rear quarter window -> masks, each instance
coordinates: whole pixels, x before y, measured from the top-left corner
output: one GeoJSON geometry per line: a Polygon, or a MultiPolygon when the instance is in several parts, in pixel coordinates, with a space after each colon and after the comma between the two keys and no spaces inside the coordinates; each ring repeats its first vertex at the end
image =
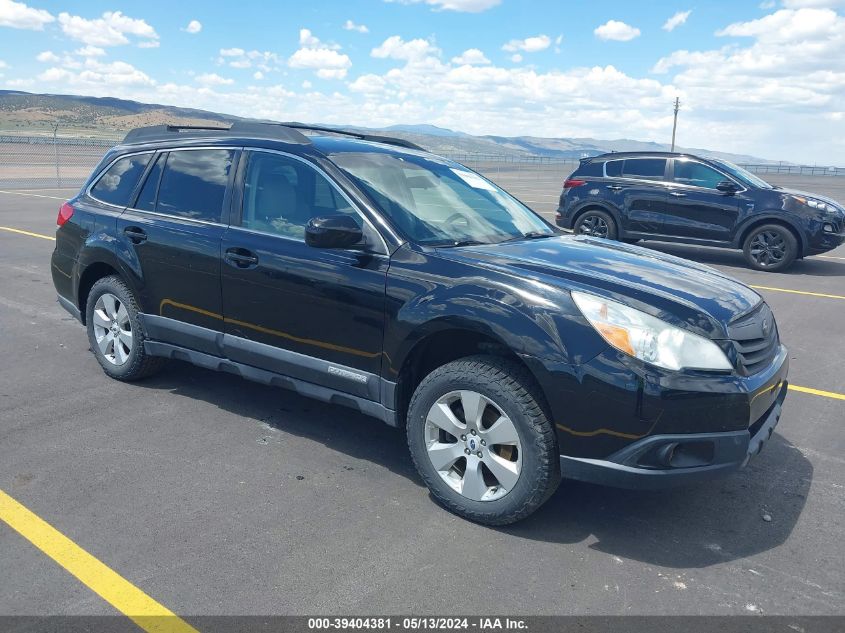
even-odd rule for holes
{"type": "Polygon", "coordinates": [[[145,169],[153,153],[145,153],[124,157],[114,162],[90,190],[91,196],[100,201],[117,206],[126,207],[129,203],[130,197],[145,169]]]}
{"type": "Polygon", "coordinates": [[[592,177],[602,177],[604,174],[603,163],[599,162],[589,162],[587,163],[582,163],[573,174],[573,176],[592,177]]]}
{"type": "Polygon", "coordinates": [[[618,177],[622,175],[623,163],[625,162],[622,160],[613,160],[605,162],[605,172],[608,177],[618,177]]]}

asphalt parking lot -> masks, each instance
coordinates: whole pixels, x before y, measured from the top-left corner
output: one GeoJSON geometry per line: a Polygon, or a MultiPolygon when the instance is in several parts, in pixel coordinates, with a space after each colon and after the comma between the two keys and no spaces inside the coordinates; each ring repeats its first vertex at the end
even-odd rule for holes
{"type": "MultiPolygon", "coordinates": [[[[845,337],[845,248],[800,262],[783,275],[746,270],[740,253],[648,242],[644,245],[712,265],[759,289],[776,313],[782,338],[791,351],[790,392],[778,430],[761,455],[740,473],[704,486],[662,493],[621,491],[567,481],[540,511],[522,523],[503,529],[483,528],[452,516],[433,503],[414,471],[401,433],[369,418],[282,391],[174,362],[156,378],[131,385],[107,379],[89,351],[84,329],[56,304],[49,264],[57,208],[70,190],[0,192],[0,489],[162,605],[184,615],[295,614],[845,614],[843,522],[845,515],[845,337]]],[[[0,615],[117,614],[108,603],[18,533],[0,521],[0,615]]],[[[516,192],[527,200],[548,200],[560,183],[528,185],[516,192]]]]}

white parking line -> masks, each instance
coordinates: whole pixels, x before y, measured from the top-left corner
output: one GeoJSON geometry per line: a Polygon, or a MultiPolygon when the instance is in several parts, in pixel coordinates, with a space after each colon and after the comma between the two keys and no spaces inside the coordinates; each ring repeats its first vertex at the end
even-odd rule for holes
{"type": "Polygon", "coordinates": [[[22,196],[42,198],[66,201],[68,197],[59,197],[40,194],[36,194],[23,192],[19,191],[12,191],[0,190],[0,194],[17,195],[22,196]]]}

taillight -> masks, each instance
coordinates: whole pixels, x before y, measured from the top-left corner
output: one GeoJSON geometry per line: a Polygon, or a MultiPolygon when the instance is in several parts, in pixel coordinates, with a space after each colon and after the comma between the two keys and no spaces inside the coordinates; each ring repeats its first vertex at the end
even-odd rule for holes
{"type": "Polygon", "coordinates": [[[57,224],[60,228],[62,226],[73,216],[74,210],[70,203],[66,202],[60,208],[57,219],[57,224]]]}
{"type": "Polygon", "coordinates": [[[565,180],[564,185],[564,189],[568,189],[581,186],[587,184],[587,181],[578,179],[570,179],[565,180]]]}

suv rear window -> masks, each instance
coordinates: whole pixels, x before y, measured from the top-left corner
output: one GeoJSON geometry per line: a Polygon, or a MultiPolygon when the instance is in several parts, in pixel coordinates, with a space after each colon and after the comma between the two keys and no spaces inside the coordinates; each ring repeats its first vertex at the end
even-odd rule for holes
{"type": "Polygon", "coordinates": [[[210,150],[193,150],[173,151],[168,154],[161,178],[155,207],[157,212],[192,219],[218,223],[222,222],[223,202],[234,155],[233,150],[208,149],[210,150]]]}
{"type": "Polygon", "coordinates": [[[622,171],[624,160],[613,160],[605,162],[605,172],[608,177],[618,177],[622,175],[622,171]]]}
{"type": "Polygon", "coordinates": [[[628,177],[655,180],[661,180],[664,178],[666,163],[666,159],[647,158],[629,159],[624,160],[623,176],[628,177]]]}
{"type": "Polygon", "coordinates": [[[146,167],[152,153],[145,153],[125,157],[118,160],[103,174],[91,190],[91,196],[102,202],[123,207],[128,205],[130,197],[146,167]]]}

